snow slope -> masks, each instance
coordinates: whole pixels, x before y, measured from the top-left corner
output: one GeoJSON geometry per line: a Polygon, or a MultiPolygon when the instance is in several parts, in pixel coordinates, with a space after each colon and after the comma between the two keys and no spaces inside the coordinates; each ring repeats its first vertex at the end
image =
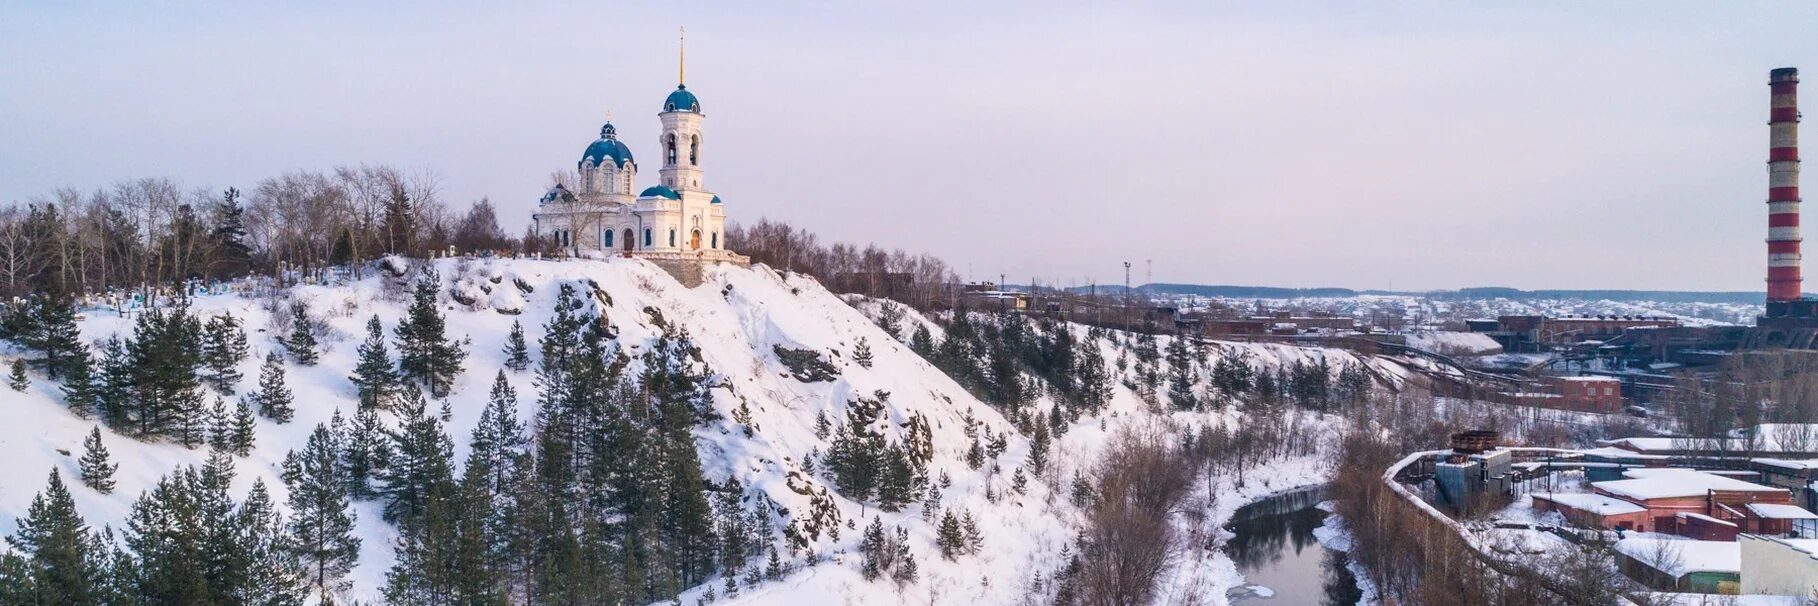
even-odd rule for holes
{"type": "MultiPolygon", "coordinates": [[[[822,534],[785,580],[752,587],[720,601],[741,604],[862,603],[1014,603],[1024,597],[1030,572],[1053,570],[1081,515],[1064,497],[1066,478],[1092,464],[1106,439],[1125,423],[1186,422],[1241,423],[1241,413],[1158,413],[1120,385],[1104,417],[1083,419],[1055,443],[1050,473],[1032,478],[1026,494],[1010,492],[1010,473],[1020,465],[1029,447],[1004,418],[870,321],[862,311],[805,276],[780,274],[767,268],[710,267],[704,285],[687,289],[647,261],[627,259],[565,261],[443,259],[433,262],[442,277],[449,335],[471,339],[466,368],[447,401],[457,460],[463,459],[491,380],[504,365],[501,350],[513,319],[523,322],[529,340],[539,337],[561,283],[577,285],[620,331],[619,345],[635,357],[669,322],[686,328],[719,381],[713,404],[725,418],[696,431],[705,473],[715,481],[736,476],[751,495],[765,496],[795,516],[805,515],[815,498],[832,499],[841,519],[839,540],[822,534]],[[951,476],[943,506],[970,510],[979,520],[987,546],[981,554],[944,562],[934,547],[934,530],[915,506],[889,514],[840,497],[830,482],[801,472],[802,457],[830,444],[813,433],[817,413],[840,420],[850,399],[887,391],[885,434],[896,440],[911,417],[920,415],[934,431],[930,477],[951,476]],[[908,529],[922,575],[908,586],[862,580],[855,550],[862,528],[874,516],[908,529]],[[968,411],[987,427],[1013,436],[995,474],[990,463],[976,472],[965,465],[962,420],[968,411]],[[793,378],[772,352],[774,345],[819,351],[841,372],[834,382],[804,383],[793,378]],[[860,337],[869,341],[875,362],[867,369],[849,359],[860,337]],[[751,412],[749,433],[733,417],[742,403],[751,412]],[[992,503],[984,497],[988,486],[1003,497],[992,503]]],[[[101,495],[74,482],[82,440],[95,423],[67,412],[55,384],[38,375],[27,393],[0,392],[0,460],[0,534],[10,535],[53,467],[70,480],[78,509],[93,527],[122,526],[133,500],[159,478],[182,465],[201,465],[207,453],[173,444],[140,442],[103,430],[105,442],[120,465],[115,493],[101,495]]],[[[340,410],[350,416],[357,405],[349,377],[367,318],[377,313],[389,331],[403,316],[408,297],[401,281],[372,270],[365,278],[343,284],[294,287],[287,295],[306,301],[328,328],[319,365],[286,367],[296,396],[296,419],[282,426],[260,418],[255,452],[237,461],[239,497],[259,479],[284,503],[279,465],[288,451],[301,447],[311,429],[340,410]]],[[[1201,498],[1212,510],[1201,522],[1217,526],[1239,505],[1266,493],[1324,481],[1327,465],[1316,456],[1259,469],[1243,487],[1228,483],[1206,488],[1201,498]]],[[[278,346],[272,301],[233,295],[207,295],[193,301],[198,314],[235,314],[247,328],[253,351],[242,367],[241,394],[254,387],[263,355],[278,346]]],[[[392,531],[380,520],[377,502],[357,503],[362,550],[347,598],[373,600],[392,561],[392,531]]],[[[1170,581],[1170,595],[1201,594],[1212,604],[1224,603],[1223,590],[1241,583],[1228,559],[1217,551],[1190,549],[1170,581]]],[[[1325,358],[1337,365],[1361,362],[1349,352],[1253,344],[1221,344],[1213,354],[1235,356],[1266,366],[1325,358]]],[[[80,324],[85,340],[131,333],[131,319],[106,310],[90,310],[80,324]]],[[[506,373],[520,394],[519,412],[527,424],[534,414],[535,389],[529,373],[506,373]]],[[[1409,371],[1380,359],[1362,360],[1388,382],[1399,382],[1409,371]]],[[[703,586],[682,597],[690,603],[706,590],[703,586]]],[[[908,322],[928,322],[911,311],[908,322]]]]}

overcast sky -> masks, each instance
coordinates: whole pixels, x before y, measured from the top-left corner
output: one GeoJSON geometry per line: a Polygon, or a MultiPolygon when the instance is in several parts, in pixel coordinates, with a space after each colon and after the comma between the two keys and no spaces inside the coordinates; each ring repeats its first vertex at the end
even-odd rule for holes
{"type": "Polygon", "coordinates": [[[834,239],[934,252],[973,278],[1120,284],[1123,262],[1152,260],[1154,281],[1408,289],[1477,286],[1762,290],[1764,259],[1768,69],[1788,65],[1818,70],[1818,3],[1314,3],[1270,2],[1210,9],[1197,2],[1102,5],[994,2],[471,3],[323,2],[247,9],[243,4],[0,2],[0,202],[28,200],[61,185],[89,189],[140,176],[167,176],[190,186],[248,188],[267,175],[363,162],[434,171],[453,205],[489,196],[515,235],[554,170],[573,167],[609,109],[651,183],[657,178],[656,111],[676,80],[676,26],[688,27],[688,84],[704,104],[706,181],[734,220],[784,219],[834,239]]]}

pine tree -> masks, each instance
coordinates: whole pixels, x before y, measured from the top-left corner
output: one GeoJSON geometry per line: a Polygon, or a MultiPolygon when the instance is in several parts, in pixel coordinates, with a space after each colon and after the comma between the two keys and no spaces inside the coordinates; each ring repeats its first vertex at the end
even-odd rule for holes
{"type": "Polygon", "coordinates": [[[60,388],[66,400],[66,407],[79,417],[86,418],[99,407],[99,396],[97,383],[90,355],[84,351],[72,359],[63,383],[60,388]]]}
{"type": "Polygon", "coordinates": [[[521,323],[515,319],[508,335],[507,343],[503,351],[506,356],[506,367],[514,371],[521,372],[529,366],[529,354],[521,323]]]}
{"type": "Polygon", "coordinates": [[[283,517],[278,513],[263,480],[255,480],[254,485],[236,513],[238,567],[241,572],[237,589],[227,599],[227,603],[255,606],[303,606],[307,592],[300,582],[298,563],[288,548],[283,517]]]}
{"type": "Polygon", "coordinates": [[[291,514],[285,529],[285,542],[293,557],[300,562],[308,586],[320,593],[325,604],[331,599],[330,594],[341,586],[341,580],[353,567],[357,561],[361,540],[353,534],[355,516],[350,507],[339,457],[339,447],[327,426],[318,424],[302,451],[290,453],[284,464],[283,478],[290,491],[289,506],[291,514]]]}
{"type": "Polygon", "coordinates": [[[861,574],[868,581],[877,580],[888,568],[889,560],[894,554],[889,549],[888,541],[880,519],[874,515],[872,523],[867,526],[860,545],[861,559],[861,574]]]}
{"type": "Polygon", "coordinates": [[[390,358],[384,336],[382,323],[375,314],[367,322],[367,339],[357,348],[358,360],[353,376],[349,378],[357,388],[361,408],[388,408],[396,394],[399,380],[394,366],[390,358]]]}
{"type": "Polygon", "coordinates": [[[448,394],[466,356],[461,344],[450,339],[445,334],[445,320],[435,303],[441,279],[433,270],[426,265],[413,290],[413,299],[405,320],[396,327],[395,331],[398,338],[399,370],[404,377],[421,382],[433,397],[443,397],[448,394]]]}
{"type": "Polygon", "coordinates": [[[165,476],[134,502],[126,527],[126,543],[136,557],[135,591],[146,604],[201,604],[209,601],[211,572],[219,578],[227,548],[211,533],[223,509],[229,506],[219,468],[211,468],[207,480],[193,467],[185,467],[165,476]]]}
{"type": "Polygon", "coordinates": [[[936,543],[944,559],[952,560],[966,551],[966,537],[958,519],[950,510],[941,515],[941,520],[937,528],[936,543]]]}
{"type": "Polygon", "coordinates": [[[118,463],[111,463],[108,451],[103,444],[98,425],[84,441],[84,455],[79,459],[80,478],[85,485],[103,494],[111,493],[115,485],[113,475],[118,467],[118,463]]]}
{"type": "Polygon", "coordinates": [[[252,408],[245,400],[241,399],[235,408],[225,443],[227,450],[239,456],[245,457],[250,455],[254,445],[256,425],[252,408]]]}
{"type": "Polygon", "coordinates": [[[292,393],[286,384],[283,359],[275,350],[268,354],[261,370],[258,392],[251,396],[259,409],[260,414],[280,424],[289,422],[294,414],[292,393]]]}
{"type": "Polygon", "coordinates": [[[232,421],[223,398],[218,393],[208,413],[208,436],[207,443],[212,450],[225,452],[231,450],[230,442],[232,431],[232,421]]]}
{"type": "Polygon", "coordinates": [[[117,337],[111,337],[101,342],[99,362],[95,379],[95,400],[103,421],[117,431],[131,431],[134,391],[132,386],[133,376],[131,357],[125,343],[117,337]]]}
{"type": "Polygon", "coordinates": [[[14,338],[25,350],[37,352],[41,357],[34,360],[33,364],[40,365],[46,370],[48,377],[54,380],[61,378],[67,371],[74,357],[80,353],[86,353],[86,347],[82,344],[75,319],[76,313],[71,299],[63,293],[60,286],[53,286],[50,290],[32,295],[28,300],[23,315],[24,324],[14,338]]]}
{"type": "Polygon", "coordinates": [[[94,577],[90,532],[78,513],[68,490],[57,471],[52,469],[46,490],[34,497],[25,517],[19,519],[17,533],[6,541],[23,556],[29,567],[36,601],[21,603],[82,605],[91,603],[94,577]]]}
{"type": "Polygon", "coordinates": [[[433,498],[448,491],[453,482],[452,445],[437,418],[429,414],[423,395],[413,384],[407,384],[398,402],[398,427],[391,435],[392,456],[388,466],[378,475],[386,501],[384,510],[386,520],[395,523],[420,521],[428,509],[433,498]]]}
{"type": "Polygon", "coordinates": [[[30,387],[30,381],[26,371],[26,366],[23,358],[15,358],[11,365],[11,371],[8,378],[8,386],[15,391],[22,392],[30,387]]]}
{"type": "Polygon", "coordinates": [[[854,361],[862,367],[868,369],[872,367],[873,363],[873,353],[866,338],[860,337],[856,344],[853,356],[854,361]]]}
{"type": "Polygon", "coordinates": [[[936,352],[936,347],[932,340],[932,336],[926,325],[918,323],[912,334],[910,345],[911,350],[921,357],[932,361],[936,352]]]}
{"type": "Polygon", "coordinates": [[[136,318],[132,339],[124,344],[125,358],[109,361],[120,365],[109,369],[111,382],[118,380],[126,392],[120,412],[124,422],[136,424],[132,431],[140,436],[172,435],[193,445],[197,436],[192,434],[205,408],[200,380],[202,324],[183,305],[172,308],[161,308],[142,313],[136,318]]]}
{"type": "Polygon", "coordinates": [[[983,537],[974,517],[969,510],[964,510],[962,517],[962,525],[964,532],[966,549],[967,553],[975,555],[981,551],[983,546],[983,537]]]}
{"type": "Polygon", "coordinates": [[[307,305],[299,300],[291,304],[291,331],[285,342],[286,349],[299,364],[306,366],[313,366],[318,361],[317,342],[312,321],[309,317],[307,305]]]}
{"type": "Polygon", "coordinates": [[[1012,479],[1012,490],[1018,494],[1025,494],[1026,492],[1028,479],[1022,467],[1017,467],[1014,472],[1012,479]]]}
{"type": "Polygon", "coordinates": [[[223,200],[216,210],[215,216],[216,222],[209,236],[215,255],[214,275],[230,277],[242,275],[249,269],[251,260],[251,249],[245,242],[247,236],[244,224],[243,209],[240,204],[241,192],[233,187],[223,192],[223,200]]]}
{"type": "Polygon", "coordinates": [[[357,499],[368,499],[376,495],[371,482],[375,475],[387,467],[390,457],[390,446],[385,427],[380,419],[376,408],[362,408],[355,415],[354,421],[346,440],[343,456],[350,496],[357,499]]]}
{"type": "Polygon", "coordinates": [[[249,354],[249,348],[244,330],[237,320],[230,314],[220,314],[212,317],[206,322],[202,350],[202,357],[207,370],[205,377],[208,383],[222,394],[231,395],[243,377],[237,367],[249,354]]]}

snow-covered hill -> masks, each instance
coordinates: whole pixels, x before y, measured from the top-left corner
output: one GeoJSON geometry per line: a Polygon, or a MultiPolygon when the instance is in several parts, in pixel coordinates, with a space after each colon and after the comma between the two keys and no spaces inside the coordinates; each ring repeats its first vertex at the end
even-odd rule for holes
{"type": "MultiPolygon", "coordinates": [[[[1010,491],[1010,475],[1030,449],[1009,421],[898,341],[907,335],[887,335],[862,310],[805,276],[780,274],[767,268],[712,267],[702,287],[686,288],[646,261],[625,259],[568,261],[436,260],[450,335],[471,339],[470,354],[447,402],[457,461],[486,401],[488,384],[505,363],[502,348],[513,320],[521,321],[533,342],[551,313],[559,284],[568,283],[592,297],[617,329],[620,348],[633,355],[648,347],[666,323],[686,328],[719,381],[712,402],[722,418],[696,431],[704,472],[715,481],[735,476],[750,494],[766,496],[794,517],[810,515],[818,500],[838,510],[840,538],[820,535],[784,579],[748,588],[720,602],[744,604],[859,603],[1020,603],[1031,573],[1055,569],[1082,516],[1066,497],[1065,480],[1094,463],[1108,436],[1127,424],[1187,423],[1199,425],[1240,422],[1240,412],[1160,412],[1120,385],[1102,416],[1082,419],[1055,441],[1049,472],[1033,478],[1025,494],[1010,491]],[[803,471],[802,459],[812,451],[827,452],[830,440],[816,436],[816,417],[841,419],[849,401],[887,391],[883,428],[894,441],[917,416],[931,428],[933,455],[927,473],[951,478],[942,506],[976,515],[987,547],[979,554],[943,561],[935,547],[935,528],[914,505],[892,514],[843,497],[828,479],[803,471]],[[922,572],[914,583],[866,582],[860,575],[854,548],[871,517],[907,529],[922,572]],[[975,471],[963,461],[970,442],[961,429],[968,414],[992,431],[1012,435],[994,474],[990,464],[975,471]],[[802,382],[777,358],[776,347],[819,351],[839,372],[832,381],[802,382]],[[869,343],[874,359],[869,367],[854,362],[852,352],[861,338],[869,343]]],[[[240,495],[258,478],[284,503],[279,463],[337,410],[350,417],[355,410],[354,351],[367,319],[376,313],[389,328],[402,319],[408,298],[396,279],[374,270],[364,279],[338,285],[297,287],[284,295],[304,302],[326,321],[325,354],[316,366],[288,365],[289,382],[296,394],[296,418],[283,426],[259,418],[255,449],[237,462],[240,495]]],[[[67,412],[55,384],[37,375],[25,394],[0,393],[0,534],[11,534],[53,467],[73,480],[83,439],[96,424],[67,412]]],[[[142,443],[103,429],[104,439],[120,465],[117,490],[106,496],[71,482],[78,509],[92,526],[122,526],[135,497],[181,465],[201,465],[207,453],[168,443],[142,443]]],[[[1212,510],[1201,521],[1215,526],[1249,497],[1321,481],[1328,466],[1314,455],[1269,466],[1241,484],[1225,478],[1201,488],[1201,503],[1212,510]]],[[[242,365],[242,394],[253,387],[263,355],[276,347],[283,305],[238,295],[211,295],[196,298],[191,307],[202,315],[232,313],[247,327],[254,351],[242,365]]],[[[364,539],[348,598],[375,601],[392,558],[393,530],[380,520],[378,502],[359,502],[357,533],[364,539]]],[[[1266,368],[1325,358],[1335,366],[1365,363],[1388,382],[1400,382],[1408,371],[1384,359],[1358,360],[1347,352],[1271,345],[1220,344],[1211,355],[1237,357],[1266,368]]],[[[1238,580],[1229,559],[1213,551],[1190,548],[1171,574],[1167,593],[1194,592],[1215,605],[1238,580]]],[[[89,310],[80,324],[85,341],[131,332],[131,319],[109,310],[89,310]]],[[[532,374],[506,372],[521,394],[519,411],[527,425],[535,413],[532,374]]],[[[703,586],[682,596],[690,604],[707,590],[703,586]]],[[[1115,345],[1107,344],[1107,360],[1118,359],[1115,345]]],[[[929,324],[911,311],[909,322],[929,324]]]]}

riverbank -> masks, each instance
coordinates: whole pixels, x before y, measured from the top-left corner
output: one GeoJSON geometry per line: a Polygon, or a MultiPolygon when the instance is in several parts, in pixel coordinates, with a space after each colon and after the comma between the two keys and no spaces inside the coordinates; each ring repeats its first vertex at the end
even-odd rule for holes
{"type": "Polygon", "coordinates": [[[1330,480],[1333,467],[1327,457],[1314,455],[1277,460],[1248,472],[1240,485],[1235,477],[1221,477],[1197,496],[1201,507],[1191,508],[1181,516],[1188,527],[1179,559],[1170,570],[1162,585],[1168,589],[1160,603],[1195,603],[1207,606],[1229,606],[1232,602],[1231,590],[1247,585],[1245,577],[1225,547],[1236,536],[1226,529],[1241,508],[1273,498],[1321,486],[1330,480]]]}

